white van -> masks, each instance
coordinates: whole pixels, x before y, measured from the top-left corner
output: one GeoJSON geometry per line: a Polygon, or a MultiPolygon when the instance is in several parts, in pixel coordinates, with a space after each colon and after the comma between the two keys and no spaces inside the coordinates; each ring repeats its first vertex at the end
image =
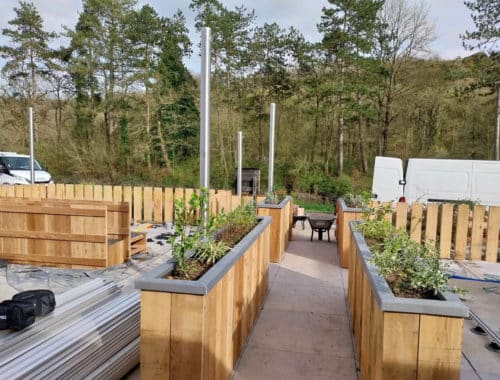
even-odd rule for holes
{"type": "MultiPolygon", "coordinates": [[[[31,175],[30,156],[18,154],[14,152],[0,152],[0,173],[2,173],[4,179],[8,178],[4,176],[7,175],[14,179],[10,183],[19,183],[17,184],[31,183],[31,175]]],[[[34,164],[35,174],[35,183],[52,183],[52,176],[35,160],[34,164]]],[[[9,183],[7,181],[3,183],[9,183]]]]}
{"type": "Polygon", "coordinates": [[[469,200],[486,205],[500,205],[500,161],[466,160],[440,159],[417,159],[413,158],[408,160],[406,175],[404,175],[402,160],[398,158],[384,157],[377,156],[375,160],[375,164],[372,188],[373,197],[381,201],[396,201],[403,197],[410,203],[415,202],[441,202],[448,201],[469,200]]]}

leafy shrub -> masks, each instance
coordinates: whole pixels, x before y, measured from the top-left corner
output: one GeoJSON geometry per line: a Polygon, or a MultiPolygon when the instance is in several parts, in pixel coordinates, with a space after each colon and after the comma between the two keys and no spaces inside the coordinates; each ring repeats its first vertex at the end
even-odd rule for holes
{"type": "Polygon", "coordinates": [[[436,296],[438,292],[446,288],[448,277],[440,267],[439,252],[433,247],[427,244],[421,244],[412,240],[405,230],[397,229],[388,221],[383,218],[383,213],[374,208],[366,221],[359,226],[359,230],[363,233],[372,252],[372,261],[377,268],[379,274],[383,276],[389,284],[394,294],[403,297],[425,297],[431,294],[436,296]]]}
{"type": "Polygon", "coordinates": [[[348,207],[359,208],[364,208],[368,206],[371,199],[371,193],[369,192],[362,192],[358,194],[353,194],[349,192],[349,193],[344,194],[343,198],[345,202],[348,207]]]}
{"type": "Polygon", "coordinates": [[[230,213],[226,214],[219,226],[219,230],[216,234],[216,239],[224,242],[231,246],[233,246],[240,241],[242,237],[246,235],[256,224],[256,212],[253,203],[248,203],[247,205],[243,205],[238,207],[230,213]]]}
{"type": "Polygon", "coordinates": [[[172,255],[176,265],[175,272],[177,277],[188,279],[194,279],[198,277],[219,260],[245,235],[256,225],[256,216],[255,209],[251,203],[245,206],[240,206],[233,211],[229,213],[211,217],[202,224],[201,214],[209,200],[209,192],[203,188],[199,195],[194,193],[186,204],[183,198],[175,201],[175,227],[177,238],[173,237],[170,241],[172,248],[172,255]],[[193,257],[189,258],[185,257],[189,251],[194,251],[193,257]]]}
{"type": "Polygon", "coordinates": [[[336,199],[341,196],[352,191],[352,184],[351,179],[347,175],[343,175],[339,177],[321,176],[322,175],[310,178],[309,187],[309,191],[313,193],[317,194],[323,197],[323,199],[327,199],[331,201],[336,199]]]}

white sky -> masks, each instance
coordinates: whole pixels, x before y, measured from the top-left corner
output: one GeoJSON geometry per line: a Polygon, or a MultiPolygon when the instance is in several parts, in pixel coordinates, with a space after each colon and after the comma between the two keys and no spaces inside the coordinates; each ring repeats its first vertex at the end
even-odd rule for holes
{"type": "MultiPolygon", "coordinates": [[[[226,7],[231,9],[242,4],[249,9],[254,9],[257,17],[256,21],[258,25],[275,22],[283,28],[294,26],[310,41],[318,41],[321,37],[317,31],[316,26],[320,21],[323,6],[328,6],[328,0],[222,0],[226,7]]],[[[469,11],[464,5],[462,0],[423,0],[429,7],[431,20],[436,24],[437,39],[432,46],[434,53],[442,58],[449,59],[470,54],[463,49],[459,34],[474,28],[469,11]]],[[[38,10],[44,20],[46,30],[53,31],[61,31],[63,25],[73,27],[82,8],[82,0],[31,0],[38,10]]],[[[194,50],[200,39],[194,28],[194,13],[188,8],[190,0],[139,0],[138,5],[149,3],[160,15],[170,17],[179,9],[183,12],[187,19],[194,50]]],[[[8,27],[8,21],[14,17],[13,8],[18,6],[18,0],[0,0],[0,29],[8,27]]],[[[199,72],[199,59],[196,50],[192,57],[186,64],[191,71],[199,72]]],[[[0,45],[6,44],[4,37],[0,34],[0,45]]]]}

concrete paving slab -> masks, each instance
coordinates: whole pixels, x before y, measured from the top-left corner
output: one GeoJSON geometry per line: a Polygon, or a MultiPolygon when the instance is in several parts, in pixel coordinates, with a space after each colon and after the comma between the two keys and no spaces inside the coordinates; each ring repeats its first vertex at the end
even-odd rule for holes
{"type": "Polygon", "coordinates": [[[276,350],[258,347],[250,347],[239,364],[238,370],[234,375],[233,380],[301,380],[305,379],[312,380],[330,380],[334,379],[351,380],[357,380],[356,373],[353,361],[331,355],[319,353],[311,354],[276,350]]]}
{"type": "Polygon", "coordinates": [[[307,285],[303,285],[304,281],[300,284],[283,282],[276,280],[272,286],[272,290],[268,296],[266,309],[272,308],[273,309],[295,311],[308,311],[313,310],[317,312],[346,315],[347,312],[346,299],[343,289],[338,287],[324,286],[324,282],[320,281],[309,281],[307,285]]]}
{"type": "Polygon", "coordinates": [[[304,353],[323,353],[345,358],[353,357],[352,340],[345,315],[318,313],[314,312],[277,310],[269,309],[263,311],[253,332],[249,343],[251,347],[265,347],[283,351],[288,351],[304,353]]]}
{"type": "Polygon", "coordinates": [[[280,268],[280,266],[279,265],[274,263],[270,263],[269,270],[269,282],[271,283],[275,280],[280,268]]]}
{"type": "MultiPolygon", "coordinates": [[[[302,274],[301,278],[295,279],[295,273],[288,273],[281,271],[278,274],[277,280],[282,281],[295,280],[299,281],[306,280],[321,280],[330,285],[328,286],[334,286],[341,285],[341,273],[340,269],[332,264],[331,259],[327,262],[316,261],[312,258],[298,256],[290,254],[291,255],[286,254],[285,257],[280,265],[280,268],[289,270],[293,272],[302,274]]],[[[290,244],[291,245],[299,244],[295,242],[290,244]]]]}

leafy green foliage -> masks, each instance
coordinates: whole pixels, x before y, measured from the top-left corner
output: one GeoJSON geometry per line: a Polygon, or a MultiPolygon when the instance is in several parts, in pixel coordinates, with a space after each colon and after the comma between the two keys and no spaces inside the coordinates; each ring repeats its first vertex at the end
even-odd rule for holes
{"type": "Polygon", "coordinates": [[[50,42],[55,38],[56,34],[45,31],[43,27],[43,20],[35,6],[31,3],[20,1],[19,6],[14,8],[15,18],[8,22],[12,28],[4,28],[1,33],[11,40],[12,45],[0,46],[0,56],[6,60],[2,70],[8,81],[14,97],[25,99],[28,106],[34,106],[43,87],[42,81],[48,79],[55,68],[53,60],[53,51],[49,47],[50,42]]]}
{"type": "Polygon", "coordinates": [[[202,211],[209,200],[209,194],[206,189],[202,189],[201,194],[193,193],[191,197],[186,204],[183,198],[175,200],[175,230],[177,237],[172,237],[170,241],[172,248],[172,255],[180,272],[188,275],[191,269],[186,259],[186,255],[190,250],[194,249],[197,243],[207,235],[205,229],[201,228],[202,220],[201,215],[202,211]]]}
{"type": "MultiPolygon", "coordinates": [[[[373,20],[374,7],[380,2],[367,0],[327,2],[324,22],[323,41],[313,44],[294,28],[286,29],[276,24],[258,24],[253,10],[240,6],[230,8],[218,0],[192,0],[191,4],[198,26],[212,26],[212,89],[211,185],[226,189],[235,179],[236,134],[239,129],[244,133],[244,165],[262,169],[262,189],[266,185],[269,102],[277,103],[275,183],[291,191],[321,196],[320,203],[328,204],[338,195],[370,188],[373,157],[380,154],[404,158],[413,157],[479,159],[494,159],[495,84],[499,79],[499,52],[481,52],[463,59],[446,60],[422,57],[433,36],[432,25],[424,8],[404,0],[386,0],[373,20]],[[343,169],[350,179],[333,178],[340,170],[337,154],[343,147],[343,169]],[[344,118],[339,129],[339,116],[344,118]]],[[[77,183],[85,181],[97,183],[197,187],[199,171],[197,159],[198,84],[184,64],[198,38],[191,42],[183,13],[161,14],[150,6],[130,0],[84,0],[76,24],[66,26],[66,37],[70,44],[61,48],[55,62],[50,48],[53,34],[37,29],[41,25],[35,6],[21,2],[7,28],[15,33],[6,36],[3,95],[0,99],[1,150],[29,151],[26,133],[26,106],[31,84],[29,67],[35,68],[36,85],[42,85],[43,91],[37,91],[36,126],[37,159],[48,165],[57,182],[77,183]],[[36,47],[36,68],[27,61],[28,44],[36,47]],[[128,138],[125,133],[122,115],[127,120],[128,138]],[[22,8],[28,11],[17,17],[22,8]]],[[[481,0],[473,4],[496,4],[492,1],[481,0]]]]}
{"type": "Polygon", "coordinates": [[[343,197],[345,202],[348,207],[359,208],[364,208],[368,207],[369,203],[371,200],[371,192],[366,192],[366,191],[358,194],[348,193],[344,194],[343,197]]]}
{"type": "Polygon", "coordinates": [[[208,239],[206,240],[200,240],[195,246],[195,257],[200,261],[206,264],[211,265],[215,264],[219,260],[228,252],[230,248],[225,242],[221,241],[216,241],[212,239],[208,239]]]}
{"type": "Polygon", "coordinates": [[[464,41],[464,45],[470,49],[476,48],[481,48],[490,44],[494,46],[495,42],[500,41],[500,30],[499,5],[497,0],[475,0],[473,1],[465,1],[464,3],[471,13],[476,29],[474,32],[466,31],[465,35],[461,36],[464,41]],[[471,44],[467,44],[466,41],[476,41],[471,44]]]}
{"type": "Polygon", "coordinates": [[[331,201],[348,193],[352,191],[352,184],[351,180],[348,175],[343,175],[339,177],[328,176],[311,174],[306,180],[307,185],[308,189],[311,193],[317,194],[331,201]]]}
{"type": "Polygon", "coordinates": [[[359,226],[359,230],[363,233],[372,253],[372,261],[375,265],[380,275],[384,276],[396,296],[411,297],[416,295],[425,296],[430,293],[436,296],[438,292],[446,288],[448,277],[440,267],[439,252],[433,247],[427,244],[421,244],[412,240],[405,230],[396,230],[392,223],[384,218],[385,210],[376,210],[375,208],[370,211],[371,216],[359,226]]]}
{"type": "Polygon", "coordinates": [[[234,246],[246,234],[256,225],[256,212],[253,203],[247,203],[249,204],[239,206],[236,209],[229,213],[222,215],[219,222],[214,224],[214,229],[216,229],[216,240],[223,241],[230,246],[234,246]]]}
{"type": "Polygon", "coordinates": [[[202,217],[203,212],[209,201],[209,193],[205,188],[199,194],[193,193],[187,204],[183,198],[175,201],[175,230],[177,237],[173,237],[169,240],[172,247],[172,256],[176,264],[176,269],[182,278],[191,278],[199,268],[196,262],[201,263],[205,266],[211,266],[219,260],[247,233],[253,228],[256,222],[255,208],[251,203],[244,206],[240,206],[230,213],[223,213],[217,216],[213,216],[204,221],[202,217]],[[192,258],[188,260],[186,256],[190,251],[194,251],[192,258]]]}

